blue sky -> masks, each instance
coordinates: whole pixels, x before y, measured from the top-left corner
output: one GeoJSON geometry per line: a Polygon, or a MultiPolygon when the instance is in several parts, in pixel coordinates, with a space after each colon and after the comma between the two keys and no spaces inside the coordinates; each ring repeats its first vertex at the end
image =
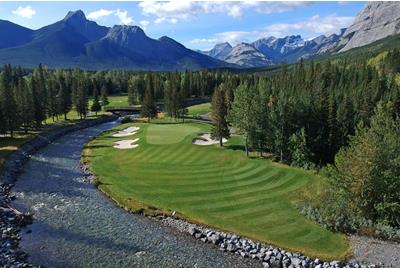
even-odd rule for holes
{"type": "Polygon", "coordinates": [[[34,30],[62,19],[68,11],[80,9],[84,11],[87,17],[101,25],[110,26],[117,24],[130,24],[142,26],[149,37],[156,38],[166,35],[193,49],[208,49],[217,43],[227,41],[233,44],[240,42],[250,42],[262,37],[271,36],[281,37],[292,34],[299,34],[307,40],[322,34],[327,35],[338,32],[340,28],[350,25],[357,14],[364,6],[366,2],[259,2],[250,0],[230,2],[199,2],[183,0],[174,0],[159,2],[154,1],[128,2],[0,2],[0,19],[6,19],[34,30]]]}

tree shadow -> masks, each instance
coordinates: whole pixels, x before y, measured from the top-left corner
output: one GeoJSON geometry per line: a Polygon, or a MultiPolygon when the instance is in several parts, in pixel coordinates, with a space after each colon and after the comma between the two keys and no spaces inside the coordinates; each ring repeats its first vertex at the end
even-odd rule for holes
{"type": "Polygon", "coordinates": [[[226,148],[231,150],[238,151],[245,151],[245,146],[241,145],[227,145],[226,148]]]}

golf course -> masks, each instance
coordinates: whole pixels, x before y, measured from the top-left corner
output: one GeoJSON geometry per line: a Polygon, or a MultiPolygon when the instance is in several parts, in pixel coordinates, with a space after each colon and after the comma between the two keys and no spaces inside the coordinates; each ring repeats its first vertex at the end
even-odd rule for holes
{"type": "Polygon", "coordinates": [[[258,158],[247,158],[243,150],[242,139],[239,135],[235,135],[222,147],[215,145],[198,145],[192,144],[200,134],[210,132],[211,125],[187,121],[172,123],[130,123],[121,125],[104,133],[86,145],[82,157],[88,162],[96,176],[99,189],[115,200],[122,206],[134,212],[161,213],[170,214],[174,212],[181,218],[244,236],[289,250],[324,259],[343,259],[349,254],[349,246],[344,235],[334,233],[305,218],[296,207],[295,203],[301,190],[311,188],[319,180],[317,176],[307,171],[275,163],[269,160],[258,158]],[[115,143],[122,140],[130,140],[136,144],[130,149],[116,149],[115,143]],[[123,138],[112,135],[132,127],[136,130],[123,138]]]}

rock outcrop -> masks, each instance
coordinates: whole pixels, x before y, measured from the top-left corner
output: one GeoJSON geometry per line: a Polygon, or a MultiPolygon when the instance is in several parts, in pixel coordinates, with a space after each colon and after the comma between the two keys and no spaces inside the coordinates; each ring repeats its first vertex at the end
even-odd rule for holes
{"type": "Polygon", "coordinates": [[[261,52],[252,46],[246,43],[241,43],[234,47],[230,52],[225,59],[226,62],[238,65],[246,68],[257,67],[268,66],[273,65],[273,61],[261,52]]]}
{"type": "Polygon", "coordinates": [[[400,2],[392,2],[386,1],[384,2],[369,2],[361,12],[357,16],[353,24],[345,32],[338,46],[342,47],[339,52],[343,52],[358,47],[363,46],[386,37],[400,33],[400,2]]]}

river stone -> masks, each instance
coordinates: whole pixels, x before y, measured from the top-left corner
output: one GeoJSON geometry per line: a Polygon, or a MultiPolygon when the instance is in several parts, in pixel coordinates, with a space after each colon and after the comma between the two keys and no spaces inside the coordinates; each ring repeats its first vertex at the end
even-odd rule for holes
{"type": "Polygon", "coordinates": [[[296,258],[292,257],[291,260],[291,264],[295,267],[299,267],[301,263],[301,260],[298,258],[296,258]]]}
{"type": "Polygon", "coordinates": [[[269,263],[265,262],[263,262],[263,268],[269,268],[270,267],[269,263]]]}

